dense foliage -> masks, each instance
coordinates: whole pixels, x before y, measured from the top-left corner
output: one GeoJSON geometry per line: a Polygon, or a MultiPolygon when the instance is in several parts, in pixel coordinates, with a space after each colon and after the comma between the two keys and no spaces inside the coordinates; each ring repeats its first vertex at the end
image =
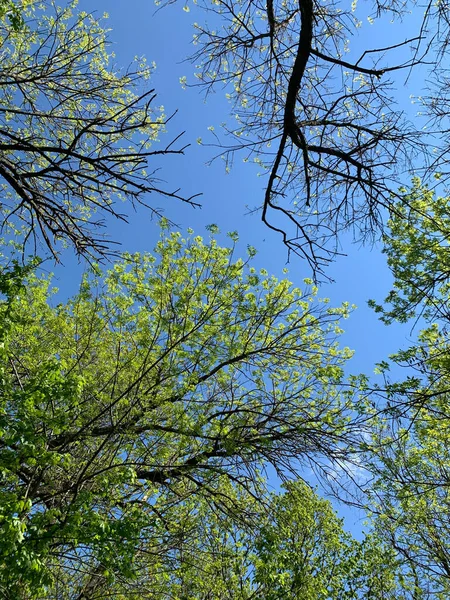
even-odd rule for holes
{"type": "Polygon", "coordinates": [[[394,287],[383,306],[372,303],[385,322],[402,321],[413,318],[426,326],[420,331],[414,344],[391,357],[392,361],[408,369],[409,375],[404,381],[391,382],[389,376],[389,362],[382,365],[387,381],[386,389],[381,393],[386,396],[393,419],[382,424],[374,437],[374,451],[370,459],[377,478],[373,491],[374,509],[381,514],[377,527],[393,546],[414,568],[424,597],[448,598],[450,591],[450,532],[449,527],[450,505],[449,487],[450,435],[448,416],[450,411],[449,384],[449,256],[449,198],[439,196],[416,180],[410,191],[404,190],[404,198],[391,217],[389,234],[385,239],[385,250],[395,278],[394,287]]]}
{"type": "MultiPolygon", "coordinates": [[[[160,157],[184,152],[177,136],[162,146],[159,140],[168,120],[147,83],[151,70],[141,58],[125,72],[114,68],[102,22],[70,1],[60,8],[50,1],[0,0],[0,165],[2,245],[0,267],[0,595],[7,600],[139,600],[430,600],[450,597],[450,446],[449,407],[450,200],[415,178],[410,189],[397,186],[403,168],[421,151],[425,175],[436,169],[434,183],[447,181],[448,146],[446,72],[442,59],[450,37],[447,2],[428,3],[416,37],[381,48],[366,49],[359,58],[349,53],[347,36],[361,27],[357,4],[221,0],[198,7],[213,14],[214,28],[196,23],[198,80],[208,90],[224,84],[237,122],[224,127],[235,141],[219,151],[228,163],[238,149],[266,169],[267,183],[262,204],[262,220],[282,235],[287,248],[305,257],[316,276],[337,251],[336,236],[350,226],[364,237],[381,230],[394,285],[384,303],[369,302],[385,324],[413,321],[417,334],[409,346],[377,365],[384,382],[376,385],[366,376],[349,376],[346,370],[352,352],[337,342],[351,306],[332,307],[308,278],[301,289],[254,266],[255,250],[249,246],[246,259],[236,256],[237,233],[229,233],[229,247],[219,246],[214,225],[207,241],[188,230],[185,238],[161,220],[161,237],[152,253],[123,254],[106,268],[95,262],[109,252],[108,240],[98,233],[104,214],[125,220],[117,202],[145,206],[160,217],[150,193],[194,204],[174,187],[165,188],[156,176],[160,157]],[[435,72],[421,105],[440,135],[434,144],[389,97],[390,74],[431,65],[435,72]],[[32,240],[56,259],[67,244],[90,261],[75,297],[61,300],[37,257],[24,261],[32,240]],[[320,496],[324,490],[365,512],[367,520],[357,539],[348,533],[329,501],[320,496]],[[283,216],[294,229],[292,234],[273,215],[283,216]],[[403,379],[393,365],[405,367],[403,379]]],[[[373,19],[402,18],[416,3],[377,2],[373,19]]]]}
{"type": "Polygon", "coordinates": [[[30,273],[23,279],[20,268],[2,270],[2,432],[0,458],[2,473],[2,516],[5,535],[1,545],[4,568],[0,572],[4,589],[37,593],[39,586],[62,579],[69,588],[82,584],[88,574],[101,569],[101,576],[131,576],[136,552],[160,554],[179,534],[164,531],[180,504],[200,495],[212,510],[233,513],[238,520],[252,519],[252,507],[236,497],[241,488],[246,495],[264,497],[264,482],[261,471],[267,463],[279,470],[298,470],[303,463],[325,468],[335,461],[351,460],[361,436],[362,420],[354,413],[353,392],[342,389],[343,365],[351,352],[338,348],[339,321],[347,315],[348,307],[330,308],[326,300],[315,300],[316,290],[304,291],[294,288],[287,280],[279,281],[233,257],[233,251],[195,236],[183,241],[178,234],[164,235],[153,255],[127,255],[103,276],[96,267],[83,281],[77,297],[52,307],[48,281],[30,273]]]}

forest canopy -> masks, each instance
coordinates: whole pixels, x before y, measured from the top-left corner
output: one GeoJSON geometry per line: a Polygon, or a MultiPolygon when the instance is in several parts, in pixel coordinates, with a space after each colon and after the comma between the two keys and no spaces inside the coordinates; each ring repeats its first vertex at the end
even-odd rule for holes
{"type": "Polygon", "coordinates": [[[199,498],[214,512],[234,518],[235,524],[252,522],[254,498],[265,499],[264,471],[269,464],[279,471],[296,472],[303,462],[319,469],[354,458],[364,421],[354,414],[353,391],[342,390],[343,365],[351,352],[334,341],[340,332],[339,322],[348,315],[348,307],[330,308],[327,301],[315,299],[317,289],[296,290],[288,280],[279,281],[233,256],[233,248],[220,248],[213,239],[207,244],[199,237],[183,240],[175,233],[162,236],[154,255],[127,255],[103,276],[97,268],[83,279],[78,296],[52,308],[49,282],[17,267],[3,269],[2,282],[2,438],[0,454],[4,484],[2,496],[2,525],[10,534],[3,540],[1,577],[7,590],[13,582],[30,593],[35,584],[71,576],[65,585],[82,588],[99,567],[119,576],[131,573],[140,556],[159,551],[159,545],[176,543],[163,528],[175,518],[171,513],[199,498]],[[38,568],[44,556],[51,566],[38,568]]]}
{"type": "Polygon", "coordinates": [[[450,596],[449,473],[449,306],[448,81],[446,62],[449,19],[446,1],[423,6],[410,1],[366,3],[216,0],[195,5],[193,75],[180,84],[225,94],[231,114],[219,116],[223,127],[211,130],[217,153],[230,169],[238,155],[262,168],[264,188],[257,205],[263,223],[279,235],[288,257],[303,262],[307,278],[297,281],[271,275],[247,240],[211,224],[201,236],[185,222],[177,229],[163,214],[166,206],[198,206],[202,189],[184,194],[170,161],[192,150],[172,112],[165,113],[153,85],[154,64],[140,56],[125,70],[116,64],[106,19],[69,1],[0,0],[0,169],[2,233],[0,263],[0,596],[14,600],[168,599],[173,600],[445,600],[450,596]],[[352,352],[341,339],[354,305],[324,298],[317,287],[349,229],[356,239],[380,239],[393,284],[384,301],[374,298],[369,305],[386,325],[412,323],[408,345],[377,363],[378,378],[353,372],[352,352]],[[127,221],[132,211],[158,220],[160,241],[147,234],[145,252],[118,251],[110,224],[127,221]],[[403,22],[410,11],[417,20],[396,39],[373,46],[357,36],[365,16],[374,27],[403,22]],[[84,271],[76,291],[58,290],[50,269],[71,252],[81,259],[84,271]],[[394,92],[417,71],[426,83],[419,116],[396,100],[394,92]],[[344,505],[365,518],[358,531],[349,531],[340,513],[344,505]]]}

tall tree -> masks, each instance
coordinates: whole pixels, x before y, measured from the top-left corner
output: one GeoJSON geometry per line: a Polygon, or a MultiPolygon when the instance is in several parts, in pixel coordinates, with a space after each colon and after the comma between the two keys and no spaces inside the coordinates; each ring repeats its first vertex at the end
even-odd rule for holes
{"type": "Polygon", "coordinates": [[[386,539],[390,539],[395,550],[411,564],[416,574],[418,588],[433,598],[448,598],[450,591],[450,492],[450,423],[449,318],[449,216],[450,197],[439,197],[416,179],[411,190],[404,190],[404,200],[392,215],[389,231],[385,238],[385,250],[395,278],[394,287],[383,306],[372,303],[387,323],[421,318],[426,325],[413,345],[390,358],[406,369],[409,376],[403,381],[389,382],[389,363],[381,365],[387,381],[386,389],[379,392],[386,399],[386,412],[373,441],[368,460],[376,477],[372,492],[377,528],[386,539]]]}
{"type": "Polygon", "coordinates": [[[296,471],[306,464],[326,469],[335,462],[351,461],[365,431],[364,417],[355,414],[352,391],[344,389],[342,368],[351,351],[337,346],[340,319],[347,317],[348,306],[334,308],[316,298],[317,289],[303,291],[253,268],[249,261],[235,260],[233,250],[192,236],[185,241],[176,233],[163,235],[154,255],[126,255],[105,275],[95,272],[85,277],[77,297],[53,307],[49,299],[49,282],[30,274],[23,281],[18,267],[2,270],[1,333],[1,426],[0,449],[2,526],[8,534],[1,537],[0,589],[19,598],[42,594],[47,598],[75,597],[73,591],[133,575],[137,555],[144,552],[158,564],[160,552],[172,553],[187,520],[172,515],[191,498],[202,497],[211,510],[252,521],[251,504],[239,500],[238,493],[263,498],[264,484],[261,472],[268,463],[283,473],[296,471]]]}
{"type": "Polygon", "coordinates": [[[232,121],[224,127],[229,138],[217,140],[219,155],[231,162],[236,152],[260,164],[266,176],[266,188],[261,204],[262,220],[272,229],[280,233],[287,247],[306,258],[316,273],[320,273],[339,249],[338,237],[348,228],[364,239],[382,232],[387,208],[393,207],[403,175],[409,168],[447,171],[449,141],[445,120],[448,113],[448,75],[443,58],[449,37],[448,2],[426,2],[425,15],[422,4],[415,2],[321,2],[317,0],[269,0],[263,2],[244,0],[207,0],[199,3],[209,18],[197,17],[195,42],[199,48],[193,57],[197,68],[197,84],[207,88],[224,87],[231,104],[232,121]],[[416,89],[422,117],[411,118],[408,96],[400,97],[406,80],[413,81],[416,68],[420,81],[427,80],[428,90],[416,89]],[[387,30],[387,42],[377,42],[378,36],[387,30]],[[396,27],[405,17],[407,26],[396,27]],[[437,136],[426,135],[425,127],[437,136]],[[415,18],[408,21],[407,15],[412,12],[415,18]]]}
{"type": "Polygon", "coordinates": [[[191,535],[179,544],[177,559],[172,562],[169,576],[160,578],[158,591],[155,596],[161,598],[209,600],[331,600],[409,600],[413,598],[410,575],[388,545],[374,535],[369,535],[359,542],[345,531],[329,501],[322,499],[302,480],[288,482],[280,493],[269,495],[267,509],[259,511],[258,520],[252,527],[247,527],[197,502],[197,510],[190,515],[191,535]]]}
{"type": "Polygon", "coordinates": [[[155,92],[147,85],[152,69],[143,61],[139,61],[127,70],[118,70],[108,52],[108,39],[102,24],[91,15],[76,9],[76,2],[70,2],[60,9],[51,2],[25,1],[20,3],[3,2],[0,8],[0,183],[2,191],[1,223],[11,222],[25,228],[25,240],[39,238],[56,257],[62,244],[70,244],[78,254],[90,256],[108,252],[108,241],[98,231],[106,215],[127,220],[117,203],[126,200],[130,206],[142,205],[158,213],[150,194],[194,203],[192,198],[184,198],[175,188],[164,188],[155,175],[161,156],[184,153],[178,137],[163,145],[157,143],[168,119],[155,104],[155,92]]]}
{"type": "MultiPolygon", "coordinates": [[[[429,323],[436,321],[445,322],[449,320],[448,305],[448,280],[450,272],[450,259],[447,240],[450,236],[450,223],[448,218],[450,198],[436,195],[435,191],[416,178],[410,189],[401,188],[402,197],[392,212],[389,227],[384,237],[384,251],[394,278],[393,288],[385,300],[385,304],[381,305],[372,300],[370,304],[380,315],[383,321],[388,324],[396,320],[402,322],[421,316],[429,323]]],[[[435,175],[439,181],[441,175],[435,175]]]]}
{"type": "Polygon", "coordinates": [[[396,557],[392,550],[382,537],[368,535],[360,542],[344,531],[342,520],[338,518],[329,501],[322,499],[301,480],[286,485],[286,492],[274,498],[268,523],[263,524],[256,539],[255,580],[261,584],[259,597],[271,600],[333,600],[394,599],[403,600],[414,598],[410,573],[396,557]]]}

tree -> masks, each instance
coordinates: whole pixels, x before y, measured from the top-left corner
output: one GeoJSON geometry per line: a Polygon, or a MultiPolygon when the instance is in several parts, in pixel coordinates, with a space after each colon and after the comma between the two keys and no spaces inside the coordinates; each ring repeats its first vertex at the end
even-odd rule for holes
{"type": "Polygon", "coordinates": [[[171,556],[189,529],[189,515],[201,499],[213,510],[250,523],[255,514],[245,497],[264,498],[264,465],[271,464],[281,473],[295,472],[304,465],[327,469],[352,461],[368,423],[364,415],[355,413],[354,392],[344,387],[342,367],[351,352],[336,345],[340,319],[347,317],[348,307],[330,308],[326,300],[316,300],[316,288],[304,292],[251,267],[250,261],[235,260],[232,250],[193,236],[186,240],[176,233],[164,234],[153,255],[126,255],[104,276],[97,267],[84,278],[77,297],[52,307],[48,281],[14,266],[2,270],[1,332],[2,404],[0,451],[2,524],[0,586],[4,594],[18,598],[80,598],[110,583],[133,579],[144,555],[154,564],[147,581],[150,590],[163,557],[171,556]]]}
{"type": "Polygon", "coordinates": [[[76,10],[76,1],[60,9],[51,2],[28,2],[4,3],[0,8],[0,46],[2,58],[0,69],[0,183],[2,187],[2,222],[24,227],[25,244],[29,238],[40,239],[56,258],[62,244],[70,244],[78,254],[94,257],[108,252],[108,242],[98,231],[106,214],[126,221],[126,216],[117,205],[124,199],[132,206],[142,205],[159,215],[154,203],[149,204],[149,193],[193,203],[193,198],[184,198],[178,190],[164,188],[156,176],[160,157],[183,153],[185,146],[180,145],[179,136],[164,145],[156,144],[168,119],[155,104],[155,93],[147,84],[152,69],[141,61],[120,72],[112,63],[105,29],[92,15],[76,10]]]}
{"type": "Polygon", "coordinates": [[[387,262],[394,277],[393,289],[386,298],[384,307],[372,300],[370,304],[381,316],[382,320],[388,324],[395,320],[402,322],[420,316],[430,323],[437,321],[448,321],[448,279],[450,271],[449,255],[447,242],[450,228],[448,217],[450,198],[437,196],[435,192],[416,178],[413,182],[411,189],[401,188],[402,200],[396,205],[388,224],[389,228],[384,237],[384,251],[387,256],[387,262]]]}
{"type": "Polygon", "coordinates": [[[256,543],[255,580],[261,583],[260,597],[270,600],[297,599],[313,600],[402,599],[412,598],[409,573],[402,568],[402,563],[397,560],[391,548],[379,537],[369,534],[360,542],[344,531],[342,523],[328,501],[321,498],[301,480],[286,485],[286,493],[273,498],[273,507],[269,522],[261,527],[256,543]]]}
{"type": "Polygon", "coordinates": [[[416,579],[417,597],[434,598],[448,598],[450,591],[450,531],[449,527],[450,501],[448,490],[450,483],[449,472],[450,458],[449,449],[450,441],[448,417],[449,405],[448,339],[432,326],[421,332],[418,344],[392,357],[395,362],[413,369],[413,376],[409,376],[406,381],[388,384],[386,392],[391,419],[385,417],[374,435],[367,458],[367,463],[374,476],[374,481],[368,492],[371,499],[375,526],[382,538],[389,541],[397,554],[409,563],[416,579]]]}
{"type": "MultiPolygon", "coordinates": [[[[449,523],[450,505],[448,491],[449,483],[449,466],[448,389],[441,393],[431,386],[425,390],[415,389],[415,399],[421,398],[423,406],[410,413],[408,421],[405,417],[402,425],[396,427],[385,425],[375,437],[370,460],[376,481],[370,491],[375,527],[379,535],[388,542],[402,560],[407,562],[416,580],[416,598],[448,598],[450,591],[450,534],[449,523]]],[[[398,392],[395,398],[398,402],[402,397],[398,392]]],[[[411,386],[403,398],[411,394],[411,386]]]]}
{"type": "Polygon", "coordinates": [[[416,179],[411,190],[404,190],[404,200],[393,214],[385,241],[385,250],[395,278],[393,289],[387,297],[384,306],[371,302],[386,323],[422,318],[425,324],[413,345],[391,357],[393,362],[407,368],[408,376],[404,381],[390,382],[389,377],[389,363],[382,365],[387,383],[385,389],[378,392],[386,399],[386,412],[375,433],[367,459],[375,476],[375,482],[370,492],[376,527],[383,537],[390,540],[397,553],[409,562],[416,575],[417,586],[427,598],[448,598],[450,591],[450,498],[448,493],[450,482],[449,375],[449,294],[448,209],[450,198],[439,197],[416,179]]]}
{"type": "MultiPolygon", "coordinates": [[[[410,578],[390,547],[374,535],[367,535],[361,543],[344,531],[342,521],[338,519],[329,502],[318,497],[315,491],[302,481],[298,480],[286,484],[282,492],[269,495],[267,508],[259,510],[258,521],[250,528],[221,513],[212,511],[201,500],[189,518],[191,526],[190,538],[179,544],[177,560],[173,561],[164,582],[162,576],[156,597],[161,598],[207,600],[264,600],[363,600],[411,599],[410,578]]],[[[254,501],[247,499],[256,508],[254,501]]]]}
{"type": "Polygon", "coordinates": [[[220,156],[230,164],[236,152],[260,164],[266,177],[265,193],[261,205],[262,220],[272,229],[280,233],[288,249],[306,258],[317,275],[339,250],[339,238],[347,228],[363,239],[376,237],[384,228],[386,213],[399,197],[396,191],[410,168],[445,172],[449,145],[445,120],[448,114],[448,74],[441,61],[449,40],[448,2],[427,2],[424,15],[422,5],[415,2],[373,2],[373,15],[367,3],[325,3],[314,0],[286,1],[213,0],[199,3],[208,15],[208,21],[196,23],[195,43],[200,47],[193,57],[197,68],[198,85],[205,87],[208,92],[217,87],[224,88],[230,101],[234,123],[225,124],[226,141],[216,138],[220,156]],[[409,82],[416,69],[421,82],[427,79],[428,89],[418,91],[421,115],[411,119],[405,97],[397,106],[393,91],[403,89],[402,73],[409,82]],[[391,32],[392,44],[367,47],[366,38],[376,38],[381,29],[389,27],[388,19],[398,23],[412,10],[417,17],[409,40],[403,30],[391,32]],[[349,38],[355,38],[363,47],[362,52],[350,51],[349,38]],[[366,32],[367,19],[374,25],[376,32],[366,32]],[[426,65],[431,65],[428,79],[426,65]]]}
{"type": "MultiPolygon", "coordinates": [[[[383,230],[386,210],[393,207],[402,174],[412,166],[446,174],[449,141],[443,123],[448,112],[447,75],[441,59],[448,40],[447,2],[429,3],[419,33],[408,40],[400,39],[389,48],[367,48],[360,56],[349,54],[348,37],[359,30],[362,22],[355,2],[351,8],[338,5],[325,7],[313,0],[301,5],[291,2],[246,3],[242,1],[216,0],[201,6],[212,14],[212,26],[196,24],[199,49],[193,58],[199,66],[199,83],[208,89],[225,83],[237,123],[225,127],[234,140],[220,151],[229,163],[238,149],[263,166],[268,177],[262,208],[262,220],[281,234],[287,247],[307,259],[317,276],[338,251],[340,233],[349,228],[364,239],[383,230]],[[392,97],[395,77],[414,68],[425,69],[431,62],[434,70],[428,89],[420,98],[430,136],[408,120],[407,110],[396,107],[392,97]]],[[[107,38],[100,22],[69,4],[65,9],[29,0],[5,1],[0,6],[0,34],[3,53],[0,83],[3,101],[0,116],[0,177],[4,188],[3,221],[25,224],[27,238],[37,236],[57,255],[60,242],[71,244],[79,254],[96,255],[108,252],[108,243],[97,230],[106,215],[127,219],[118,206],[119,199],[147,206],[153,213],[160,214],[149,193],[196,204],[194,197],[185,198],[177,188],[165,188],[156,176],[162,156],[184,152],[178,136],[163,146],[155,144],[168,119],[154,106],[155,96],[146,83],[151,70],[141,62],[122,73],[116,70],[107,51],[107,38]]],[[[416,3],[377,2],[375,20],[387,14],[394,19],[401,18],[416,3]]]]}

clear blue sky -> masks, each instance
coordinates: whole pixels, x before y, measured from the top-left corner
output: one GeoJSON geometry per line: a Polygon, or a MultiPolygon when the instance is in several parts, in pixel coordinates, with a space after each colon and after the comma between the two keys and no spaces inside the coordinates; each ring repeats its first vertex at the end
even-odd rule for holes
{"type": "MultiPolygon", "coordinates": [[[[184,157],[166,158],[161,176],[174,188],[181,187],[185,194],[202,193],[203,208],[194,210],[177,202],[168,203],[159,198],[151,199],[156,206],[164,206],[166,215],[184,230],[191,226],[200,235],[205,234],[205,226],[216,222],[223,232],[239,230],[243,255],[248,243],[258,249],[257,264],[280,277],[288,256],[279,236],[265,228],[257,214],[245,216],[249,209],[261,205],[266,178],[257,176],[258,169],[252,164],[244,164],[239,156],[230,174],[226,175],[223,162],[219,160],[209,167],[204,164],[212,157],[212,150],[196,144],[197,137],[208,138],[208,126],[213,124],[217,130],[226,117],[227,105],[224,91],[209,97],[206,104],[197,88],[182,89],[179,80],[185,74],[192,82],[193,66],[183,60],[192,50],[193,21],[200,16],[182,10],[182,4],[174,4],[158,11],[150,0],[98,0],[94,3],[83,0],[80,7],[92,11],[93,5],[100,15],[107,10],[117,65],[127,66],[135,56],[145,55],[149,62],[156,61],[157,69],[150,83],[158,92],[158,104],[164,105],[167,114],[178,111],[168,128],[168,138],[185,130],[185,142],[191,144],[184,157]]],[[[374,364],[406,344],[410,328],[397,326],[385,327],[365,305],[369,298],[382,299],[390,289],[391,279],[379,247],[373,249],[351,244],[350,236],[345,236],[343,250],[349,255],[340,258],[329,268],[328,275],[336,282],[322,287],[321,295],[330,297],[333,305],[346,300],[357,305],[358,309],[345,324],[346,331],[342,343],[355,350],[355,356],[348,367],[351,372],[373,373],[374,364]]],[[[152,250],[158,235],[158,228],[144,209],[130,215],[130,223],[110,222],[107,232],[128,251],[152,250]]],[[[71,293],[78,284],[80,269],[68,254],[64,260],[65,267],[56,269],[57,284],[63,294],[71,293]]],[[[307,265],[295,255],[288,266],[290,279],[298,286],[304,278],[310,276],[307,265]]],[[[412,91],[402,88],[402,92],[407,98],[412,91]]],[[[384,28],[383,38],[389,37],[384,28]]]]}

